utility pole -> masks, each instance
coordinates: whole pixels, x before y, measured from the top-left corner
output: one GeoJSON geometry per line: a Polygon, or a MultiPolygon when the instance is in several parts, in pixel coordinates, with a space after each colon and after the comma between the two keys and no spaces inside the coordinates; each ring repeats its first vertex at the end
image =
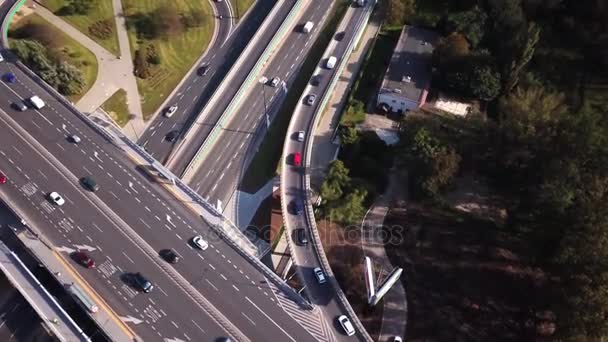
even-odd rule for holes
{"type": "Polygon", "coordinates": [[[262,87],[263,100],[264,108],[264,112],[266,123],[267,132],[268,134],[270,123],[269,117],[268,115],[266,99],[265,94],[265,85],[268,81],[269,80],[265,77],[261,77],[259,81],[262,87]]]}

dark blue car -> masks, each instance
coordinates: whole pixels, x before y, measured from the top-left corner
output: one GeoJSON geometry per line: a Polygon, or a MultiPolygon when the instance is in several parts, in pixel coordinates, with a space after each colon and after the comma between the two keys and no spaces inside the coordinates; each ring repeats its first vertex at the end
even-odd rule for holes
{"type": "Polygon", "coordinates": [[[3,79],[8,83],[15,83],[16,81],[16,76],[12,73],[6,73],[5,75],[4,73],[3,79]]]}

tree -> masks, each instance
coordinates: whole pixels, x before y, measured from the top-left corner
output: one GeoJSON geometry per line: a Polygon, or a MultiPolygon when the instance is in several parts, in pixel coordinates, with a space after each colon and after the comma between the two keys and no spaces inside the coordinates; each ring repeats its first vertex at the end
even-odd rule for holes
{"type": "Polygon", "coordinates": [[[447,27],[449,32],[459,32],[464,34],[473,48],[477,47],[483,38],[485,31],[486,22],[487,18],[487,14],[476,5],[474,8],[468,11],[458,12],[448,15],[447,20],[447,27]]]}
{"type": "Polygon", "coordinates": [[[325,180],[321,186],[320,194],[324,202],[328,202],[335,201],[341,198],[344,193],[345,188],[349,185],[350,182],[349,171],[346,167],[343,162],[339,160],[336,160],[330,163],[329,168],[328,174],[325,180]]]}
{"type": "Polygon", "coordinates": [[[405,19],[411,16],[415,13],[415,0],[388,0],[387,20],[390,25],[402,25],[405,19]]]}
{"type": "Polygon", "coordinates": [[[358,143],[360,139],[360,136],[358,130],[354,127],[343,127],[340,131],[340,139],[341,145],[354,145],[358,143]]]}
{"type": "Polygon", "coordinates": [[[94,6],[98,5],[96,0],[71,0],[68,4],[62,7],[58,12],[59,15],[87,15],[94,6]]]}
{"type": "Polygon", "coordinates": [[[85,85],[85,81],[81,71],[74,66],[68,63],[61,63],[57,68],[57,77],[59,81],[57,90],[64,95],[75,95],[81,93],[85,85]]]}
{"type": "Polygon", "coordinates": [[[487,101],[493,100],[495,98],[499,95],[501,88],[501,83],[500,74],[490,66],[486,65],[486,66],[475,67],[469,85],[471,88],[471,94],[482,100],[487,101]]]}
{"type": "Polygon", "coordinates": [[[365,213],[365,209],[363,205],[364,200],[367,195],[367,191],[363,189],[355,189],[355,190],[347,194],[343,200],[333,206],[330,207],[329,214],[330,219],[337,222],[345,224],[356,224],[360,223],[365,213]]]}
{"type": "Polygon", "coordinates": [[[165,38],[174,37],[183,32],[184,26],[180,16],[175,6],[165,4],[155,10],[151,15],[152,21],[157,27],[157,31],[160,35],[160,36],[165,38]]]}
{"type": "Polygon", "coordinates": [[[434,60],[437,65],[444,66],[449,63],[453,63],[459,59],[466,57],[470,54],[470,45],[466,38],[460,33],[454,32],[444,38],[442,38],[437,47],[433,53],[434,60]]]}
{"type": "Polygon", "coordinates": [[[512,62],[509,70],[507,74],[507,78],[505,86],[505,92],[510,93],[518,82],[520,73],[532,58],[534,54],[536,44],[537,44],[540,38],[540,28],[532,22],[528,27],[526,38],[520,53],[512,62]]]}

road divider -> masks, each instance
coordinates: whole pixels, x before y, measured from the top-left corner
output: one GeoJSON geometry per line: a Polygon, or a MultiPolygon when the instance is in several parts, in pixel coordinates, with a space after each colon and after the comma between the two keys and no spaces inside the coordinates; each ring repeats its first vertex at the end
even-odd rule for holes
{"type": "MultiPolygon", "coordinates": [[[[198,150],[180,177],[186,182],[190,180],[200,165],[205,159],[208,153],[217,141],[223,130],[233,117],[244,96],[251,85],[257,83],[259,74],[261,70],[270,59],[273,53],[286,35],[289,29],[293,27],[295,21],[303,5],[307,0],[297,0],[281,25],[255,64],[231,101],[198,150]]],[[[244,59],[248,57],[246,52],[250,45],[256,45],[250,43],[234,65],[238,65],[242,58],[244,59]]],[[[204,110],[208,107],[211,101],[209,101],[204,110]]],[[[237,69],[233,67],[230,72],[237,69]]],[[[216,96],[215,92],[212,98],[216,96]]],[[[279,7],[275,4],[275,8],[279,7]]],[[[262,32],[261,28],[258,32],[262,32]]],[[[222,86],[220,84],[219,91],[222,86]]]]}

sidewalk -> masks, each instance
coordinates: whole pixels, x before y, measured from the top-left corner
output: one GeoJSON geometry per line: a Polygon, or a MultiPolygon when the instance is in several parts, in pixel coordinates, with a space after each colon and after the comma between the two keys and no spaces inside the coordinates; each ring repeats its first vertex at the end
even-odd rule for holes
{"type": "MultiPolygon", "coordinates": [[[[99,107],[120,88],[124,89],[127,94],[127,103],[130,113],[136,116],[129,122],[138,134],[145,129],[137,84],[133,71],[133,66],[125,23],[120,0],[113,0],[113,5],[120,51],[120,58],[111,53],[84,34],[47,9],[43,5],[37,4],[34,12],[39,15],[91,51],[96,57],[98,64],[98,74],[96,80],[91,88],[79,101],[75,106],[84,113],[92,113],[99,107]]],[[[125,130],[128,134],[135,136],[133,129],[125,130]]]]}
{"type": "Polygon", "coordinates": [[[0,242],[0,268],[10,282],[21,294],[34,310],[40,317],[44,325],[61,341],[91,341],[54,299],[50,293],[45,289],[18,258],[4,243],[0,242]]]}
{"type": "MultiPolygon", "coordinates": [[[[385,272],[390,272],[394,267],[391,263],[385,251],[383,237],[383,226],[386,215],[389,209],[389,205],[403,195],[404,186],[400,183],[399,176],[391,169],[389,184],[385,193],[378,197],[367,213],[361,227],[361,244],[365,255],[370,257],[378,270],[378,266],[385,272]]],[[[380,333],[379,342],[388,341],[392,341],[393,336],[405,336],[405,328],[407,320],[407,300],[405,290],[401,281],[397,281],[389,291],[383,298],[384,308],[380,333]]]]}
{"type": "Polygon", "coordinates": [[[340,116],[347,100],[352,86],[355,81],[364,61],[366,54],[371,47],[380,27],[379,11],[376,11],[371,17],[367,27],[356,48],[350,56],[346,66],[337,83],[333,92],[333,96],[329,101],[321,119],[315,130],[312,153],[311,166],[311,186],[318,189],[324,179],[326,170],[330,162],[336,159],[339,148],[339,145],[332,143],[332,136],[339,124],[340,116]]]}

